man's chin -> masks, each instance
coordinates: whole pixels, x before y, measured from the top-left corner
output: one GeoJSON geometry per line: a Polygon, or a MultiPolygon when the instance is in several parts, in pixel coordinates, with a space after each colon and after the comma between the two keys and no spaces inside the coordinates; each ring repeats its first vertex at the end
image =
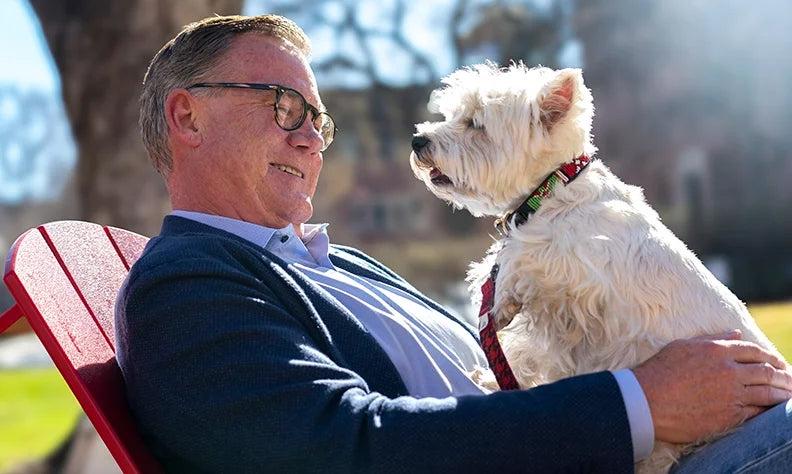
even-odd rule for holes
{"type": "Polygon", "coordinates": [[[305,200],[300,202],[302,204],[291,212],[290,220],[296,232],[299,232],[302,236],[302,229],[304,224],[309,222],[313,214],[313,208],[310,196],[305,196],[305,200]]]}

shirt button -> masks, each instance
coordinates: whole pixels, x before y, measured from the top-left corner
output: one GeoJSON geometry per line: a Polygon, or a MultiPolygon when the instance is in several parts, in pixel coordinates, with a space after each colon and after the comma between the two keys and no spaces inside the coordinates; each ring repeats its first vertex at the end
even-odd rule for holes
{"type": "Polygon", "coordinates": [[[284,243],[287,241],[288,241],[289,237],[288,235],[283,235],[280,239],[281,242],[284,243]]]}

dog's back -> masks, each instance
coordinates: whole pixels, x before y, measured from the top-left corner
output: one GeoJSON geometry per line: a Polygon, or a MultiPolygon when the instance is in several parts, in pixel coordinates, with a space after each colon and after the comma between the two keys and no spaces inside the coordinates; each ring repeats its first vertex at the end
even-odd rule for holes
{"type": "MultiPolygon", "coordinates": [[[[499,245],[495,258],[500,270],[496,288],[496,318],[501,321],[514,320],[503,334],[505,351],[522,386],[528,387],[584,373],[637,366],[672,340],[741,329],[744,339],[778,352],[757,326],[745,307],[661,221],[658,215],[645,201],[640,189],[623,183],[600,162],[594,162],[569,186],[557,190],[526,224],[513,229],[499,245]]],[[[640,465],[640,471],[652,472],[667,470],[682,451],[680,447],[658,443],[652,457],[640,465]]]]}

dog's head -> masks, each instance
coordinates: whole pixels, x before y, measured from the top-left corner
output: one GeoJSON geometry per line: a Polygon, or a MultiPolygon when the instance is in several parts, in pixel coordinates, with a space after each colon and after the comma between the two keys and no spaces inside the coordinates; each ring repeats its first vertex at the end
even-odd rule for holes
{"type": "Polygon", "coordinates": [[[584,153],[593,153],[590,137],[593,108],[591,92],[585,87],[580,69],[555,70],[540,67],[530,69],[519,63],[501,70],[491,63],[455,71],[443,80],[444,86],[432,93],[429,109],[444,115],[444,121],[418,124],[410,160],[414,172],[434,194],[460,208],[467,208],[474,216],[499,215],[514,208],[549,174],[562,164],[584,153]]]}

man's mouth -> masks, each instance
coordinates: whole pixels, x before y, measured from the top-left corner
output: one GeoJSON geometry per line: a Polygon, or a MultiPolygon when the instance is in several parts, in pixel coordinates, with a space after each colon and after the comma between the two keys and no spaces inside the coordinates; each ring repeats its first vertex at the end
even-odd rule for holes
{"type": "Polygon", "coordinates": [[[445,175],[437,168],[432,168],[429,175],[431,182],[436,186],[449,186],[454,184],[449,177],[445,175]]]}
{"type": "Polygon", "coordinates": [[[288,165],[281,164],[275,163],[271,163],[271,167],[272,166],[284,172],[295,176],[300,178],[304,177],[303,173],[295,168],[288,165]]]}

